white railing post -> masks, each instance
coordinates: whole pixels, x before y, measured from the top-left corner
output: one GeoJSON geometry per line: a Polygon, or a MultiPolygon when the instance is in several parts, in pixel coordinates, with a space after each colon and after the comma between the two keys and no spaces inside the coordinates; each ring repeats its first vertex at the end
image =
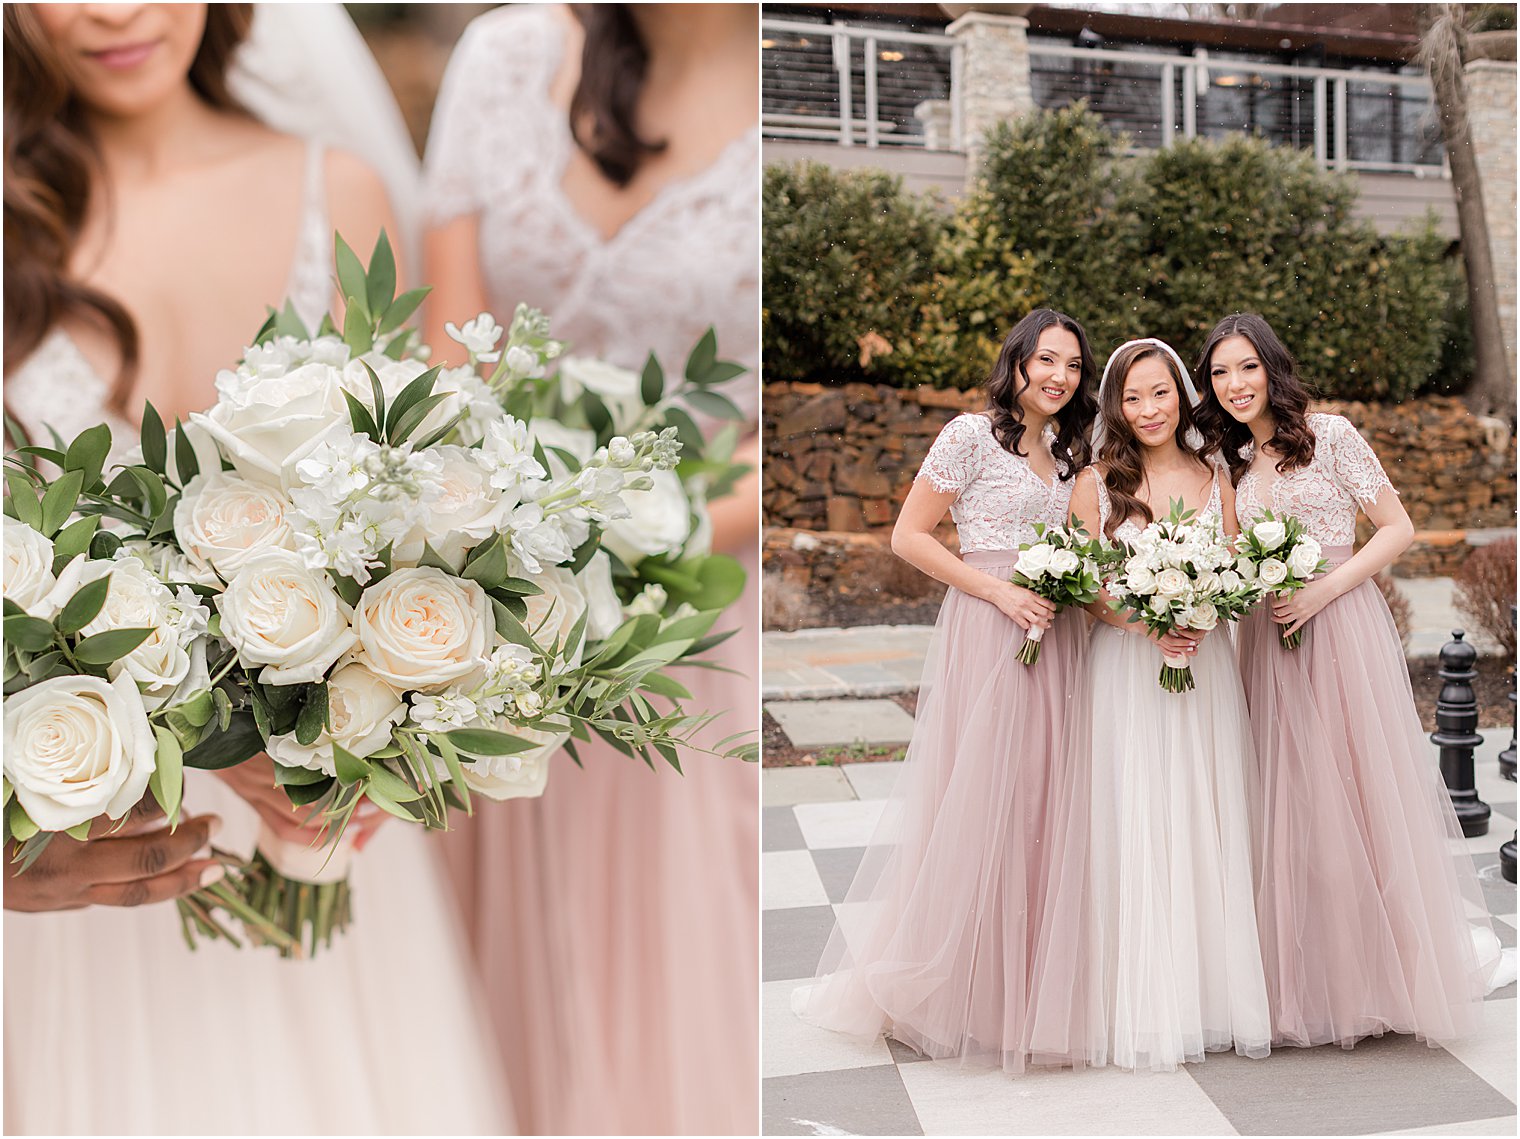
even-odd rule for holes
{"type": "Polygon", "coordinates": [[[870,148],[876,148],[879,143],[878,135],[879,131],[877,97],[877,76],[878,40],[873,36],[867,36],[864,42],[864,91],[866,119],[866,145],[870,148]]]}
{"type": "Polygon", "coordinates": [[[1183,137],[1190,140],[1197,137],[1197,106],[1200,85],[1199,74],[1203,76],[1203,83],[1207,83],[1207,67],[1199,63],[1185,64],[1187,75],[1183,95],[1183,137]]]}
{"type": "Polygon", "coordinates": [[[1334,125],[1335,151],[1334,166],[1340,170],[1345,170],[1350,160],[1349,151],[1349,133],[1347,80],[1342,77],[1335,80],[1334,97],[1334,125]]]}
{"type": "Polygon", "coordinates": [[[956,41],[951,48],[951,72],[950,93],[951,115],[951,149],[959,153],[965,151],[964,122],[964,88],[963,81],[964,59],[964,45],[956,41]]]}
{"type": "Polygon", "coordinates": [[[1316,164],[1322,168],[1326,166],[1328,158],[1327,119],[1327,80],[1323,75],[1314,78],[1313,93],[1313,148],[1316,164]]]}
{"type": "Polygon", "coordinates": [[[1169,147],[1173,144],[1175,129],[1175,66],[1171,63],[1163,64],[1161,81],[1162,93],[1161,144],[1163,148],[1169,147]]]}
{"type": "Polygon", "coordinates": [[[850,37],[846,31],[836,31],[832,38],[833,56],[839,90],[840,125],[840,146],[850,147],[854,145],[852,130],[852,50],[850,37]]]}

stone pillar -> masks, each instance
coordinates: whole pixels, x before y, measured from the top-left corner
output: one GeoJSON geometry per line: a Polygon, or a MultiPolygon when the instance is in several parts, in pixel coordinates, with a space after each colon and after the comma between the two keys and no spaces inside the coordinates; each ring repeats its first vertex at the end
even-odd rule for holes
{"type": "Polygon", "coordinates": [[[1474,59],[1464,66],[1472,138],[1481,181],[1484,206],[1490,233],[1499,313],[1508,358],[1513,362],[1516,355],[1516,223],[1517,211],[1516,136],[1517,132],[1516,99],[1517,67],[1512,59],[1474,59]]]}
{"type": "Polygon", "coordinates": [[[967,176],[968,185],[979,176],[984,133],[999,121],[1030,112],[1036,107],[1032,95],[1027,35],[1028,20],[1021,16],[1005,15],[971,10],[950,23],[946,32],[958,42],[961,59],[958,88],[951,96],[960,103],[963,144],[968,153],[967,176]]]}

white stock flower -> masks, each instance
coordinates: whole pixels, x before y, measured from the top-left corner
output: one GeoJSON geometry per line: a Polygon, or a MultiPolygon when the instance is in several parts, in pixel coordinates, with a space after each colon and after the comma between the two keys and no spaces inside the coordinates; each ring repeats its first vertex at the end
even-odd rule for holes
{"type": "Polygon", "coordinates": [[[407,718],[407,707],[396,690],[360,663],[350,662],[337,669],[327,681],[329,724],[311,745],[301,745],[293,732],[269,738],[267,749],[270,756],[280,764],[322,771],[329,776],[337,774],[332,744],[337,744],[355,756],[366,757],[387,746],[393,738],[393,729],[407,718]]]}
{"type": "MultiPolygon", "coordinates": [[[[544,479],[546,472],[533,456],[533,444],[526,424],[510,415],[487,425],[479,452],[479,460],[490,474],[491,486],[503,491],[515,491],[525,483],[544,479]]],[[[510,502],[514,505],[518,498],[514,496],[510,502]]]]}
{"type": "Polygon", "coordinates": [[[325,364],[308,362],[289,372],[252,378],[225,371],[216,378],[221,397],[208,413],[192,413],[189,420],[205,430],[215,441],[242,477],[270,486],[287,488],[297,482],[296,465],[325,439],[352,432],[347,407],[343,399],[337,369],[325,364]]]}
{"type": "Polygon", "coordinates": [[[667,592],[661,585],[650,583],[628,604],[624,611],[625,617],[632,618],[646,614],[661,615],[668,601],[667,592]]]}
{"type": "Polygon", "coordinates": [[[458,446],[440,446],[433,451],[442,464],[439,473],[432,481],[425,509],[419,511],[409,532],[395,547],[393,559],[395,565],[415,564],[423,554],[425,540],[452,566],[462,567],[465,553],[504,528],[512,503],[490,484],[490,473],[477,459],[478,451],[458,446]]]}
{"type": "Polygon", "coordinates": [[[1320,560],[1320,550],[1305,543],[1299,543],[1288,556],[1287,565],[1294,576],[1300,579],[1307,579],[1312,575],[1320,560]]]}
{"type": "Polygon", "coordinates": [[[483,757],[463,764],[464,781],[471,790],[494,800],[541,796],[546,788],[550,764],[555,754],[569,738],[568,732],[554,732],[502,722],[495,729],[541,745],[532,750],[507,756],[483,757]]]}
{"type": "Polygon", "coordinates": [[[569,403],[578,399],[583,391],[590,391],[600,398],[611,416],[614,432],[625,433],[641,418],[645,408],[641,393],[641,374],[596,359],[572,356],[562,359],[560,366],[561,395],[569,403]]]}
{"type": "Polygon", "coordinates": [[[461,413],[462,418],[456,429],[458,442],[470,446],[482,439],[489,424],[505,417],[506,413],[496,395],[471,367],[462,367],[444,370],[439,375],[434,387],[434,393],[447,392],[458,398],[441,402],[440,408],[448,410],[448,418],[461,413]]]}
{"type": "Polygon", "coordinates": [[[113,682],[79,674],[46,679],[4,700],[3,733],[3,769],[27,815],[44,831],[65,830],[102,815],[119,820],[142,797],[156,764],[156,741],[139,692],[129,676],[119,674],[113,682]]]}
{"type": "Polygon", "coordinates": [[[1251,527],[1251,533],[1262,550],[1271,551],[1282,543],[1286,535],[1286,527],[1282,521],[1272,520],[1265,520],[1257,523],[1251,527]]]}
{"type": "Polygon", "coordinates": [[[500,359],[501,353],[495,349],[505,330],[497,324],[490,313],[482,312],[475,318],[466,322],[462,329],[451,322],[445,322],[445,332],[455,341],[465,346],[473,358],[486,362],[495,362],[500,359]]]}
{"type": "Polygon", "coordinates": [[[1189,580],[1186,574],[1178,568],[1169,567],[1162,569],[1155,577],[1155,588],[1158,596],[1165,598],[1172,599],[1180,597],[1186,593],[1189,587],[1189,580]]]}
{"type": "Polygon", "coordinates": [[[506,523],[506,530],[510,532],[512,549],[522,562],[527,574],[538,574],[547,565],[558,565],[570,560],[575,550],[563,515],[545,518],[543,509],[535,503],[526,503],[513,510],[506,523]]]}
{"type": "Polygon", "coordinates": [[[357,637],[350,627],[351,611],[338,595],[327,573],[307,567],[299,554],[280,549],[268,549],[251,556],[228,584],[219,602],[222,633],[246,664],[265,665],[257,678],[264,684],[281,685],[319,682],[331,666],[354,646],[357,637]]]}
{"type": "Polygon", "coordinates": [[[220,470],[198,475],[185,486],[173,512],[174,535],[190,561],[200,569],[212,568],[224,578],[231,577],[252,554],[263,548],[295,549],[295,540],[287,514],[293,508],[289,498],[273,488],[220,470]]]}
{"type": "Polygon", "coordinates": [[[629,512],[628,517],[615,519],[608,524],[603,536],[603,544],[628,565],[634,566],[645,557],[680,550],[691,532],[691,515],[689,501],[680,479],[673,471],[655,470],[648,475],[653,481],[649,490],[623,491],[622,498],[629,512]]]}
{"type": "Polygon", "coordinates": [[[4,563],[3,589],[5,598],[19,605],[34,618],[50,619],[57,613],[49,597],[56,583],[52,570],[54,555],[53,543],[42,533],[6,514],[3,525],[4,563]]]}
{"type": "Polygon", "coordinates": [[[399,689],[437,692],[474,671],[488,655],[495,627],[487,595],[477,582],[454,577],[434,567],[399,569],[364,591],[355,612],[354,629],[360,643],[360,659],[376,674],[399,689]]]}
{"type": "Polygon", "coordinates": [[[425,733],[442,733],[475,724],[479,721],[481,713],[475,701],[468,695],[455,691],[450,691],[434,695],[415,693],[411,698],[410,719],[425,733]]]}
{"type": "Polygon", "coordinates": [[[1268,587],[1276,586],[1285,580],[1288,575],[1288,568],[1283,562],[1275,558],[1268,558],[1261,562],[1259,569],[1259,576],[1262,583],[1268,587]]]}

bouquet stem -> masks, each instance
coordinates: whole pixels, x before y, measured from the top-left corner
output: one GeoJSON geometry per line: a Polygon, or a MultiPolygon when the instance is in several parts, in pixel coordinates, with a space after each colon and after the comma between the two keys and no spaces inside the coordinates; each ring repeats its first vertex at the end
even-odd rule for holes
{"type": "Polygon", "coordinates": [[[1039,658],[1044,630],[1038,625],[1026,632],[1026,638],[1016,655],[1016,659],[1027,666],[1035,664],[1039,658]]]}
{"type": "Polygon", "coordinates": [[[1164,655],[1159,680],[1160,685],[1165,691],[1175,694],[1191,691],[1195,688],[1193,673],[1187,658],[1164,655]]]}
{"type": "Polygon", "coordinates": [[[319,946],[330,949],[334,934],[345,931],[352,918],[351,891],[347,878],[321,883],[304,882],[282,874],[261,851],[256,851],[245,872],[250,907],[260,920],[258,925],[251,925],[250,936],[255,943],[275,945],[282,957],[306,957],[315,955],[319,946]],[[267,934],[271,926],[275,936],[267,934]]]}
{"type": "Polygon", "coordinates": [[[1303,643],[1305,628],[1301,627],[1291,633],[1280,630],[1280,642],[1283,648],[1290,651],[1297,649],[1303,643]]]}

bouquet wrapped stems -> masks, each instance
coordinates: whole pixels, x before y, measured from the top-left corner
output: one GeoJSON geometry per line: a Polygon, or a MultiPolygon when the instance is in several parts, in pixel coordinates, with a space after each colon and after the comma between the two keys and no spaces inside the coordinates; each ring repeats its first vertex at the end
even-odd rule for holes
{"type": "Polygon", "coordinates": [[[1163,653],[1163,664],[1159,678],[1160,687],[1169,693],[1178,694],[1194,690],[1195,683],[1191,665],[1187,657],[1178,657],[1163,653]]]}

